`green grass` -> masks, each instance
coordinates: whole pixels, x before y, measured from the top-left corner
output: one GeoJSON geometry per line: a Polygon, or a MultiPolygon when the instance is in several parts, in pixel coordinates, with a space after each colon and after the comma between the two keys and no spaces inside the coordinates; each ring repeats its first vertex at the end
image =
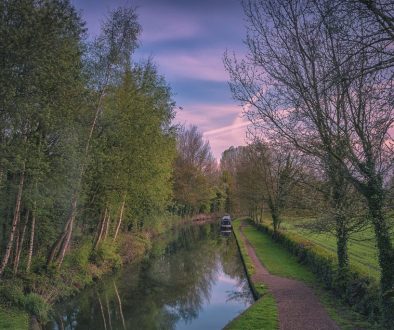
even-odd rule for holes
{"type": "Polygon", "coordinates": [[[276,304],[274,299],[272,295],[268,294],[264,295],[243,313],[227,325],[224,329],[229,329],[234,330],[238,329],[240,330],[257,329],[270,330],[278,328],[278,320],[276,304]]]}
{"type": "MultiPolygon", "coordinates": [[[[299,264],[296,258],[282,246],[272,240],[270,236],[258,230],[253,226],[248,226],[243,228],[243,232],[254,248],[257,256],[270,273],[278,276],[296,279],[301,281],[312,287],[327,311],[331,318],[335,320],[340,327],[345,330],[357,328],[365,328],[372,329],[373,327],[370,323],[366,322],[362,316],[354,312],[348,307],[344,305],[329,292],[323,289],[315,275],[309,270],[307,266],[299,264]]],[[[239,229],[240,221],[235,221],[234,232],[239,236],[239,229]]]]}
{"type": "Polygon", "coordinates": [[[259,259],[271,274],[283,277],[296,279],[308,283],[312,284],[316,283],[316,279],[313,273],[304,266],[298,263],[297,259],[280,245],[274,242],[269,236],[262,233],[251,226],[243,227],[243,232],[251,244],[252,244],[259,259]]]}
{"type": "Polygon", "coordinates": [[[21,330],[27,330],[29,325],[29,317],[27,313],[16,309],[6,309],[2,306],[0,304],[0,329],[21,330]]]}
{"type": "MultiPolygon", "coordinates": [[[[278,329],[278,312],[275,300],[271,294],[267,290],[263,283],[254,282],[256,283],[251,283],[254,291],[260,298],[243,313],[228,324],[225,329],[237,330],[250,329],[256,329],[271,330],[278,329]]],[[[238,241],[246,271],[249,278],[254,274],[255,270],[252,262],[246,251],[246,248],[243,242],[240,238],[239,227],[242,221],[235,221],[233,224],[233,229],[238,241]]]]}
{"type": "MultiPolygon", "coordinates": [[[[361,271],[361,272],[379,280],[380,276],[380,270],[378,262],[377,251],[373,230],[372,229],[368,229],[361,232],[352,234],[348,247],[349,253],[349,259],[350,265],[361,271]]],[[[314,220],[312,217],[289,217],[285,217],[281,228],[291,233],[299,235],[304,239],[308,240],[321,247],[336,257],[336,241],[334,236],[329,234],[324,233],[320,234],[312,233],[308,230],[301,228],[300,225],[314,220]]],[[[264,220],[268,223],[270,217],[267,215],[264,220]]],[[[392,234],[392,238],[394,241],[394,231],[392,234]]]]}

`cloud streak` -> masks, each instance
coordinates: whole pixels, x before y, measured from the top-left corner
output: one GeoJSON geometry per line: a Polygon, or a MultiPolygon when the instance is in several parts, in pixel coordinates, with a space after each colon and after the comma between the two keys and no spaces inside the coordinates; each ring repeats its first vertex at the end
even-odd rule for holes
{"type": "Polygon", "coordinates": [[[193,53],[180,51],[175,54],[171,53],[163,54],[158,54],[154,59],[159,63],[161,68],[172,75],[182,79],[186,78],[198,80],[205,80],[222,82],[226,82],[229,78],[228,74],[225,70],[222,61],[222,56],[223,50],[220,49],[216,50],[206,50],[198,53],[194,52],[193,53]]]}

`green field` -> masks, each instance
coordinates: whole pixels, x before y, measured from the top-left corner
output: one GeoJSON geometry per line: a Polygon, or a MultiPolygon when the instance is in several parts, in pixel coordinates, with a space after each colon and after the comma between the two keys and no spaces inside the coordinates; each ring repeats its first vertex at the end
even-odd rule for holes
{"type": "MultiPolygon", "coordinates": [[[[379,280],[380,272],[378,261],[377,250],[375,242],[374,235],[372,228],[369,228],[361,232],[353,233],[349,241],[349,259],[350,265],[362,272],[379,280]]],[[[301,228],[300,225],[313,220],[313,218],[289,216],[285,216],[282,225],[282,230],[301,236],[304,239],[308,240],[325,249],[336,256],[336,241],[333,235],[323,233],[321,234],[312,233],[311,231],[301,228]]],[[[269,223],[270,219],[268,213],[264,218],[264,222],[269,223]]],[[[394,241],[394,231],[391,235],[394,241]]]]}

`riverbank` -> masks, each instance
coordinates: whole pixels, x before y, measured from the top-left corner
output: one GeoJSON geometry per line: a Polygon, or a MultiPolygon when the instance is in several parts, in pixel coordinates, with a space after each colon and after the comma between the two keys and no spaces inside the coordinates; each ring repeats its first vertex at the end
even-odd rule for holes
{"type": "Polygon", "coordinates": [[[158,226],[152,230],[120,234],[115,242],[111,239],[106,239],[94,252],[91,240],[87,239],[77,246],[74,246],[65,259],[62,267],[59,271],[54,267],[46,269],[44,263],[36,262],[30,274],[22,273],[16,278],[4,278],[0,283],[0,329],[28,329],[29,320],[32,316],[44,323],[48,320],[52,304],[70,298],[107,275],[112,273],[124,265],[136,262],[142,259],[152,247],[151,242],[157,237],[177,228],[190,224],[198,224],[216,221],[217,217],[205,216],[200,216],[196,219],[171,219],[166,222],[166,226],[158,226]]]}
{"type": "MultiPolygon", "coordinates": [[[[313,295],[317,296],[317,303],[324,307],[325,312],[341,329],[371,329],[375,327],[363,319],[359,314],[355,313],[345,306],[329,292],[323,289],[322,285],[317,278],[305,265],[301,265],[296,258],[292,255],[281,245],[273,241],[269,235],[258,230],[253,226],[251,222],[245,219],[241,219],[234,222],[234,232],[240,247],[241,252],[253,286],[257,288],[263,286],[268,288],[268,295],[270,294],[275,298],[271,300],[269,308],[272,311],[278,310],[277,324],[266,324],[261,320],[256,319],[262,316],[254,311],[261,304],[260,299],[248,310],[228,325],[227,329],[250,329],[254,328],[249,324],[259,324],[260,329],[263,324],[265,329],[286,329],[284,322],[290,321],[282,318],[285,315],[292,315],[285,309],[291,306],[300,304],[288,304],[288,298],[294,299],[294,287],[302,293],[306,290],[311,290],[313,295]],[[256,257],[269,274],[261,274],[260,268],[260,276],[255,276],[260,266],[251,257],[246,245],[249,244],[255,253],[256,257]],[[285,282],[276,287],[275,281],[274,277],[280,277],[285,282]],[[241,233],[241,225],[246,225],[241,233]],[[279,295],[282,288],[284,291],[282,296],[279,295]]],[[[316,319],[314,315],[310,315],[311,320],[316,319]]],[[[301,313],[303,318],[307,318],[305,313],[301,313]]],[[[335,328],[335,324],[333,326],[327,329],[335,328]]],[[[292,326],[296,325],[292,320],[292,326]]],[[[312,328],[317,329],[313,324],[312,328]]],[[[310,305],[316,305],[316,301],[314,303],[310,305]]],[[[318,313],[323,313],[320,309],[318,313]]],[[[310,298],[301,300],[310,300],[310,298]]],[[[301,327],[305,329],[309,327],[301,327]]]]}

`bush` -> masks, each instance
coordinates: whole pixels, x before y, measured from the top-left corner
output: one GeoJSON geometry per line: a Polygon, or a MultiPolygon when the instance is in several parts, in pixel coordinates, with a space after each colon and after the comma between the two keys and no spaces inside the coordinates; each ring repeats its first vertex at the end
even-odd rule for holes
{"type": "Polygon", "coordinates": [[[33,293],[24,294],[23,286],[21,282],[17,280],[11,281],[6,281],[1,284],[0,289],[0,304],[6,306],[15,306],[21,309],[25,310],[31,314],[36,316],[40,321],[44,322],[48,320],[48,314],[51,307],[45,301],[39,294],[33,293]]]}
{"type": "Polygon", "coordinates": [[[73,250],[67,257],[67,261],[66,262],[72,267],[76,267],[81,270],[86,270],[89,264],[89,261],[92,249],[92,242],[90,241],[86,241],[78,245],[78,247],[73,250]]]}
{"type": "Polygon", "coordinates": [[[128,234],[124,234],[119,237],[119,253],[124,263],[128,263],[133,262],[137,260],[143,256],[146,252],[152,248],[152,242],[149,236],[143,233],[132,235],[128,234]]]}
{"type": "Polygon", "coordinates": [[[111,241],[103,241],[96,250],[92,252],[90,259],[93,262],[99,267],[104,268],[116,269],[120,268],[122,264],[122,260],[118,252],[115,244],[111,241]]]}
{"type": "Polygon", "coordinates": [[[24,302],[24,300],[23,285],[17,281],[13,282],[9,281],[3,281],[0,286],[0,304],[5,305],[23,306],[24,302]]]}
{"type": "Polygon", "coordinates": [[[30,314],[35,315],[40,322],[44,322],[48,321],[48,316],[50,309],[50,307],[44,300],[40,295],[33,293],[28,293],[24,298],[24,306],[25,310],[29,312],[30,314]]]}
{"type": "Polygon", "coordinates": [[[280,231],[274,233],[273,229],[265,224],[254,224],[259,230],[266,233],[286,248],[290,252],[298,258],[299,262],[307,264],[310,268],[322,282],[326,288],[333,290],[335,294],[352,307],[358,312],[366,316],[372,321],[378,321],[381,314],[379,288],[378,283],[372,278],[361,272],[355,267],[351,266],[348,273],[344,274],[338,271],[337,262],[335,256],[329,253],[320,247],[309,241],[303,239],[295,234],[291,234],[280,231]]]}

